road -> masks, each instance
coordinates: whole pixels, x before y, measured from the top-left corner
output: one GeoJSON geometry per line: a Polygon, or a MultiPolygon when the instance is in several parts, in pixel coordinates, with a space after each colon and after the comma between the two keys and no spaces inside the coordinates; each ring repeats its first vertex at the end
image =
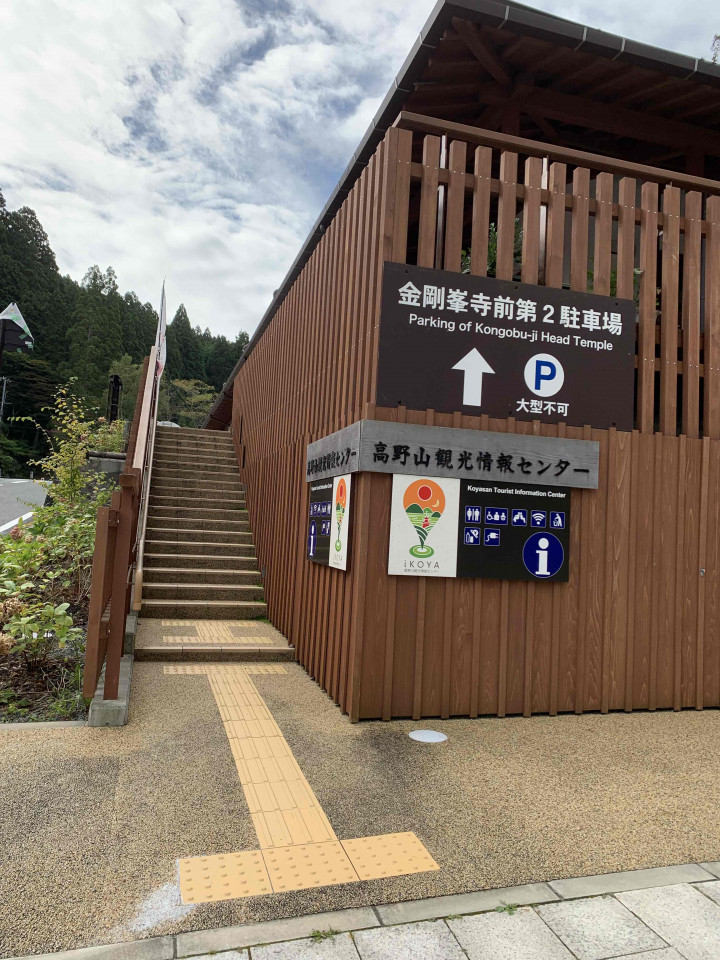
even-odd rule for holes
{"type": "Polygon", "coordinates": [[[16,480],[0,478],[0,535],[8,532],[16,519],[32,512],[32,506],[27,506],[28,503],[40,505],[44,502],[46,494],[44,487],[36,481],[30,480],[16,480]]]}

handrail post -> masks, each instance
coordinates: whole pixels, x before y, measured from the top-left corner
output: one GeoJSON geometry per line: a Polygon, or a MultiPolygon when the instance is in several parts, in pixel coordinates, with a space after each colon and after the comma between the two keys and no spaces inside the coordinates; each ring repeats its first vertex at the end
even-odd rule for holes
{"type": "Polygon", "coordinates": [[[103,603],[106,556],[109,544],[109,530],[112,511],[110,507],[102,506],[97,511],[95,541],[93,557],[90,601],[88,618],[83,689],[83,695],[88,698],[94,696],[101,668],[102,654],[100,648],[100,626],[104,611],[103,603]]]}
{"type": "Polygon", "coordinates": [[[138,473],[134,470],[120,475],[121,494],[112,577],[112,589],[110,605],[110,624],[106,660],[104,699],[117,699],[120,667],[124,637],[127,609],[128,571],[131,561],[135,532],[133,524],[134,502],[139,484],[138,473]]]}

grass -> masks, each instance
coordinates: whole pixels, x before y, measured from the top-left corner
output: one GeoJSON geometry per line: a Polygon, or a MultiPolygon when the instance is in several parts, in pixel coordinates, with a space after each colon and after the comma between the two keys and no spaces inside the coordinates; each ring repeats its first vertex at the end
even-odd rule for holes
{"type": "Polygon", "coordinates": [[[519,904],[505,904],[495,908],[495,912],[502,912],[506,913],[511,916],[519,909],[519,904]]]}
{"type": "Polygon", "coordinates": [[[331,929],[326,931],[316,930],[312,931],[310,935],[310,939],[317,943],[330,939],[339,934],[339,932],[331,929]]]}

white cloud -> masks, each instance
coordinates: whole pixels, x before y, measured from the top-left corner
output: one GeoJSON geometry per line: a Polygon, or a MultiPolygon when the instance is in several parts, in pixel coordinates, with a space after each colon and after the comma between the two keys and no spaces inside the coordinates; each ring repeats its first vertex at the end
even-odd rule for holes
{"type": "MultiPolygon", "coordinates": [[[[92,262],[116,267],[120,285],[157,304],[162,278],[167,277],[170,311],[184,301],[193,322],[233,337],[239,329],[253,330],[432,8],[432,0],[400,5],[388,0],[92,0],[15,0],[0,7],[0,34],[3,38],[3,88],[0,106],[0,184],[10,206],[33,206],[47,230],[61,269],[79,280],[92,262]]],[[[698,56],[709,55],[710,40],[720,25],[710,0],[693,3],[691,14],[667,0],[656,0],[651,19],[639,0],[610,0],[601,8],[589,0],[546,0],[544,8],[559,15],[698,56]]]]}

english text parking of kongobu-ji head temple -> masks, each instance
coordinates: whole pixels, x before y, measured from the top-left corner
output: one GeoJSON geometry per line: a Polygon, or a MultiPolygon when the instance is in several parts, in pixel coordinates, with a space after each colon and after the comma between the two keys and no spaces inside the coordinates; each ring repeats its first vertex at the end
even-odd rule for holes
{"type": "Polygon", "coordinates": [[[511,3],[439,2],[205,424],[233,432],[271,620],[290,640],[302,665],[353,720],[707,707],[720,702],[720,68],[511,3]]]}

